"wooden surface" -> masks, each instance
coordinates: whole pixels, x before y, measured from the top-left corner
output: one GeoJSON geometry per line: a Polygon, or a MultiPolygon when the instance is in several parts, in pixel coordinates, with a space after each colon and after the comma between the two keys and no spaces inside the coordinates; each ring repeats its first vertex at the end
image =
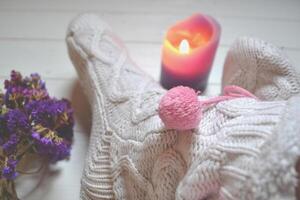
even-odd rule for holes
{"type": "Polygon", "coordinates": [[[300,70],[300,0],[254,0],[250,1],[240,0],[190,0],[186,1],[176,0],[129,0],[71,0],[0,0],[0,78],[1,82],[8,77],[11,69],[16,69],[27,75],[33,72],[39,72],[46,81],[48,89],[52,95],[71,99],[76,112],[75,142],[70,160],[51,167],[44,171],[43,176],[39,175],[24,176],[17,180],[18,192],[21,199],[32,200],[51,200],[55,199],[74,200],[79,199],[80,177],[88,144],[90,125],[90,113],[88,104],[79,86],[76,74],[67,54],[64,38],[67,26],[71,19],[79,13],[87,11],[97,13],[110,23],[113,28],[125,42],[133,58],[143,69],[157,80],[159,79],[161,46],[163,36],[168,27],[177,21],[197,12],[207,13],[217,18],[222,27],[222,34],[220,44],[209,81],[208,94],[213,95],[219,93],[222,67],[229,45],[239,36],[254,36],[269,41],[282,48],[294,64],[300,70]]]}

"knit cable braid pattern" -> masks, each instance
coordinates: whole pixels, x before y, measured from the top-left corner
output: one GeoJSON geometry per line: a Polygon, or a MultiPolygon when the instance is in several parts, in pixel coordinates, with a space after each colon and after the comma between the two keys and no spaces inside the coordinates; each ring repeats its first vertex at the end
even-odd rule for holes
{"type": "MultiPolygon", "coordinates": [[[[295,167],[297,159],[300,154],[300,119],[299,104],[300,98],[295,95],[298,90],[292,89],[284,92],[291,98],[281,98],[280,90],[274,90],[273,96],[276,101],[261,101],[270,97],[262,95],[265,86],[269,88],[278,82],[266,84],[258,77],[255,82],[261,84],[250,87],[232,78],[228,81],[229,74],[224,73],[224,84],[231,83],[244,87],[262,99],[246,97],[219,102],[206,107],[202,112],[200,124],[196,129],[181,131],[166,128],[158,115],[158,109],[159,101],[166,92],[154,81],[132,62],[124,45],[105,23],[95,15],[89,14],[84,14],[73,20],[69,27],[66,38],[70,57],[78,73],[82,87],[88,98],[93,112],[90,143],[83,174],[80,196],[85,200],[115,199],[136,200],[194,200],[205,199],[209,200],[222,199],[295,199],[295,190],[297,183],[297,177],[295,167]]],[[[281,76],[280,81],[289,82],[287,76],[281,76]]],[[[291,66],[287,66],[287,70],[293,70],[291,66]]]]}

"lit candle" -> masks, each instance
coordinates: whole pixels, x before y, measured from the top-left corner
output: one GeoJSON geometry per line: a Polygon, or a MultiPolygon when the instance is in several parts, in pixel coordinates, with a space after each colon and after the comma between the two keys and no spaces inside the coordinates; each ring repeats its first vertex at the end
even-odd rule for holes
{"type": "Polygon", "coordinates": [[[204,91],[206,87],[208,78],[219,41],[221,31],[220,26],[212,17],[200,14],[195,14],[189,18],[176,24],[168,30],[164,40],[162,55],[161,84],[165,88],[169,89],[175,86],[182,85],[191,87],[197,90],[204,91]]]}

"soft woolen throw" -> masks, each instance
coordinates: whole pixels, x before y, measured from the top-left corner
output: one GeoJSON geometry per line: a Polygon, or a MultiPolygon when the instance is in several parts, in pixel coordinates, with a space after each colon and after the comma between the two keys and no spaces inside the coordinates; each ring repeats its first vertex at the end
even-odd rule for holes
{"type": "Polygon", "coordinates": [[[252,98],[238,98],[213,104],[203,110],[200,123],[198,128],[186,131],[167,130],[158,115],[158,103],[166,91],[135,65],[131,60],[125,47],[107,25],[96,16],[89,14],[78,16],[70,25],[66,39],[70,57],[77,71],[93,111],[90,144],[82,178],[81,199],[89,200],[112,199],[139,200],[209,200],[222,199],[227,200],[236,199],[240,200],[263,199],[296,199],[295,190],[297,183],[296,162],[300,155],[300,114],[299,79],[294,69],[289,62],[276,47],[256,39],[242,38],[235,42],[229,52],[225,64],[223,78],[223,86],[230,84],[241,86],[256,95],[260,100],[252,98]]]}

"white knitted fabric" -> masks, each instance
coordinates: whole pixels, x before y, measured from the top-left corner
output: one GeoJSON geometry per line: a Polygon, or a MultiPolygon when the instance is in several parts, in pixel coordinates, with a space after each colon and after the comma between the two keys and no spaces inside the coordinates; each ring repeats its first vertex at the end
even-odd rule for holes
{"type": "Polygon", "coordinates": [[[223,71],[223,85],[238,85],[252,92],[263,100],[277,100],[288,99],[292,96],[300,92],[300,81],[299,76],[286,56],[281,50],[269,43],[258,39],[244,37],[237,39],[231,47],[227,55],[223,71]]]}
{"type": "MultiPolygon", "coordinates": [[[[93,112],[90,145],[82,178],[81,199],[89,200],[112,199],[139,200],[176,200],[253,199],[294,199],[297,181],[295,167],[296,160],[300,153],[300,125],[300,118],[299,97],[293,97],[286,101],[282,100],[265,102],[247,98],[241,98],[219,103],[204,110],[203,116],[198,129],[182,132],[171,130],[166,130],[157,113],[158,103],[165,91],[160,86],[133,64],[129,57],[125,48],[107,26],[100,19],[93,15],[86,14],[77,18],[70,24],[66,39],[71,59],[77,70],[83,87],[89,99],[93,112]]],[[[255,84],[252,88],[254,93],[259,94],[255,84]]],[[[288,78],[282,73],[281,81],[288,78]]],[[[292,96],[293,92],[286,91],[287,95],[292,96]]],[[[260,84],[259,89],[264,88],[264,84],[260,84]]],[[[241,82],[230,79],[236,84],[241,82]]],[[[292,70],[289,65],[286,70],[292,70]]],[[[225,79],[225,84],[229,82],[225,79]]]]}

